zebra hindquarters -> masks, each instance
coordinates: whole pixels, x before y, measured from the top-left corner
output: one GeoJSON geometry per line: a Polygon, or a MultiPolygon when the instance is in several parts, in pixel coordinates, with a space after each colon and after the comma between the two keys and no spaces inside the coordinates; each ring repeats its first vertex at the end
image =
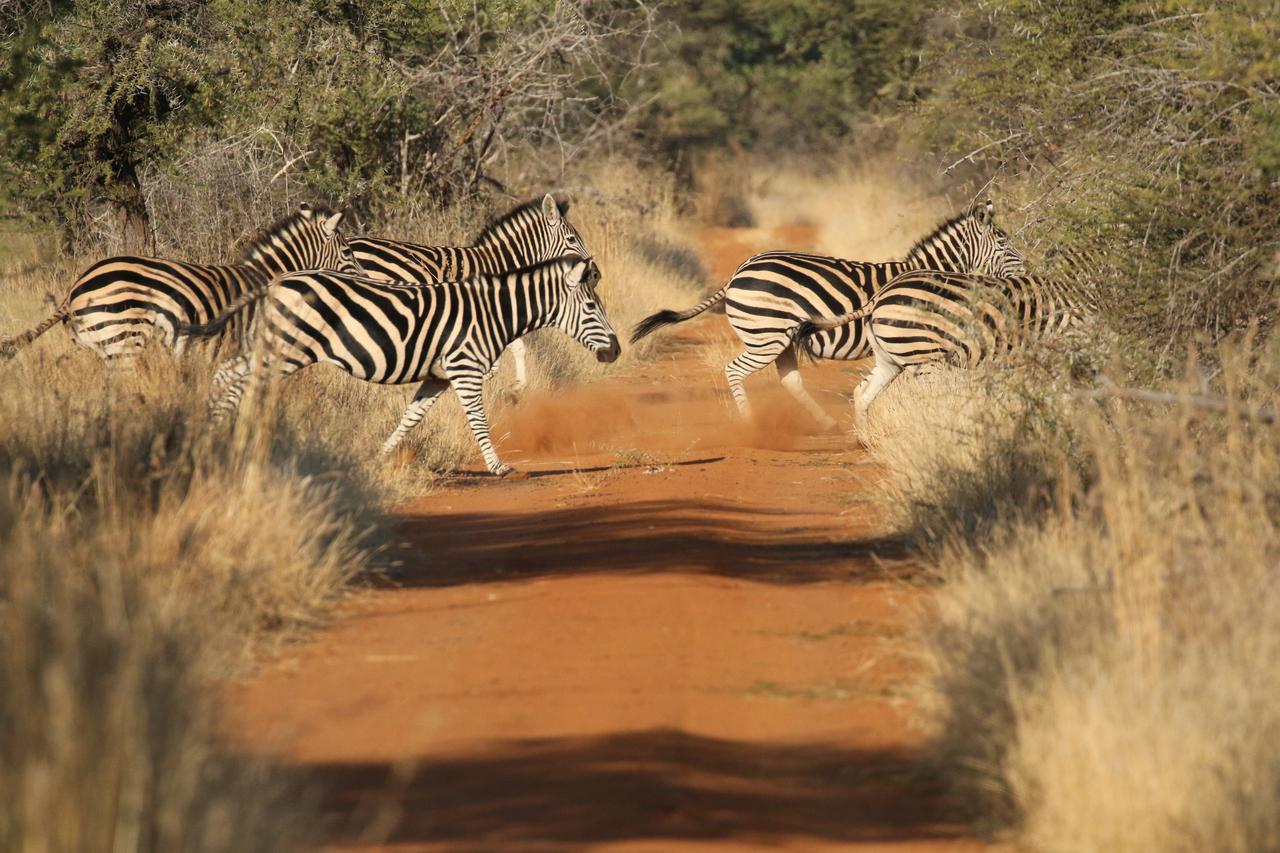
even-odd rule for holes
{"type": "Polygon", "coordinates": [[[123,303],[117,299],[87,298],[71,302],[68,307],[68,325],[74,340],[80,345],[94,352],[106,361],[127,362],[138,356],[157,334],[163,336],[156,323],[157,314],[153,304],[141,299],[129,301],[137,304],[123,303]]]}

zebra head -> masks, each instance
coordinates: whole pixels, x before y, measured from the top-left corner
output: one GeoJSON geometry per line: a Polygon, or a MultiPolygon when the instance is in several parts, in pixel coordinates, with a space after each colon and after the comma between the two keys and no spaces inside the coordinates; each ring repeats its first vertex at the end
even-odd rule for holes
{"type": "Polygon", "coordinates": [[[594,261],[571,257],[564,259],[572,264],[565,273],[566,294],[560,305],[554,325],[594,353],[600,362],[609,363],[616,361],[621,351],[619,340],[596,293],[596,287],[602,275],[594,261]]]}
{"type": "Polygon", "coordinates": [[[592,257],[580,235],[567,218],[569,200],[557,201],[549,192],[540,201],[534,200],[521,205],[490,224],[476,240],[476,246],[486,250],[496,256],[498,268],[522,268],[567,257],[575,257],[590,261],[592,257]]]}
{"type": "Polygon", "coordinates": [[[350,247],[338,230],[345,214],[321,209],[315,209],[303,202],[297,212],[282,219],[266,229],[251,243],[244,255],[243,262],[275,274],[311,270],[331,270],[363,276],[365,272],[356,260],[350,247]]]}
{"type": "Polygon", "coordinates": [[[985,203],[940,225],[935,231],[918,242],[907,255],[907,260],[915,269],[927,269],[1004,277],[1024,275],[1026,271],[1022,255],[1012,246],[1006,233],[994,224],[994,204],[988,198],[985,203]]]}

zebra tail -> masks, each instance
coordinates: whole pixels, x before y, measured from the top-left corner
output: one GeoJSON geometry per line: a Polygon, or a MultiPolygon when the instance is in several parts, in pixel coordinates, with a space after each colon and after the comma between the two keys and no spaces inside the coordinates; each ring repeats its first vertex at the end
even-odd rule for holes
{"type": "Polygon", "coordinates": [[[262,287],[243,295],[229,305],[222,314],[206,323],[198,324],[176,323],[176,334],[198,338],[209,338],[221,334],[236,314],[257,302],[268,293],[269,287],[262,287]]]}
{"type": "Polygon", "coordinates": [[[832,318],[825,318],[813,316],[797,325],[792,335],[797,348],[803,349],[807,344],[810,338],[819,333],[843,326],[862,319],[871,313],[872,305],[867,305],[862,309],[832,318]]]}
{"type": "Polygon", "coordinates": [[[724,299],[728,287],[728,283],[726,285],[692,308],[683,311],[663,310],[650,315],[636,325],[631,334],[630,340],[633,344],[662,327],[686,321],[703,312],[724,299]]]}
{"type": "Polygon", "coordinates": [[[59,322],[64,322],[69,312],[69,303],[65,302],[49,317],[33,328],[11,338],[5,339],[0,339],[0,359],[8,359],[14,357],[19,349],[29,344],[59,322]]]}

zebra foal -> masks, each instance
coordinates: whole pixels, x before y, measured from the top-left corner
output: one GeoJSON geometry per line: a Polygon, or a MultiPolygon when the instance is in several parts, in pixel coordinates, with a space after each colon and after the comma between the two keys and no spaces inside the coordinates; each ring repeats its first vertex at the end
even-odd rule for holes
{"type": "Polygon", "coordinates": [[[97,262],[82,273],[56,311],[37,326],[13,338],[0,341],[0,357],[10,357],[61,321],[69,325],[76,341],[107,359],[133,357],[155,337],[180,354],[188,339],[178,331],[180,326],[209,322],[244,295],[265,288],[274,275],[292,271],[327,268],[357,274],[362,271],[338,229],[344,215],[301,204],[299,210],[263,230],[247,248],[240,263],[231,265],[206,265],[139,256],[116,256],[97,262]]]}
{"type": "Polygon", "coordinates": [[[872,401],[906,369],[940,363],[969,368],[1030,343],[1080,328],[1098,311],[1090,293],[1075,284],[1033,276],[995,277],[933,271],[902,273],[878,292],[864,308],[833,318],[815,318],[800,324],[795,331],[798,346],[814,336],[846,324],[858,323],[863,327],[876,361],[873,370],[856,390],[855,413],[859,422],[864,422],[872,401]]]}
{"type": "Polygon", "coordinates": [[[696,306],[684,311],[661,310],[634,327],[632,343],[667,325],[687,321],[723,300],[730,325],[743,343],[744,351],[727,364],[724,371],[735,402],[744,418],[752,414],[743,383],[748,376],[776,362],[782,384],[826,430],[834,428],[836,423],[804,389],[798,369],[797,350],[801,345],[815,358],[854,360],[868,355],[868,342],[860,324],[824,328],[798,344],[793,334],[797,326],[808,319],[838,316],[862,306],[894,276],[912,269],[936,269],[1006,276],[1024,271],[1022,256],[1011,246],[1006,234],[994,224],[993,203],[989,201],[942,223],[912,247],[903,260],[875,263],[854,261],[811,254],[776,251],[755,255],[743,263],[724,286],[696,306]]]}
{"type": "Polygon", "coordinates": [[[236,413],[251,381],[268,371],[281,378],[316,363],[329,363],[362,380],[383,384],[422,383],[381,451],[387,455],[426,415],[441,393],[451,386],[457,394],[489,471],[499,477],[514,470],[500,461],[492,445],[483,400],[483,382],[505,349],[520,336],[541,328],[557,327],[607,363],[617,359],[621,347],[595,291],[600,275],[595,263],[574,255],[497,276],[480,275],[469,280],[426,287],[380,282],[369,278],[322,272],[295,273],[278,278],[264,291],[244,298],[212,323],[184,328],[184,334],[214,335],[251,302],[264,301],[253,324],[254,349],[221,365],[214,383],[225,390],[211,403],[216,417],[236,413]]]}
{"type": "MultiPolygon", "coordinates": [[[[378,280],[428,285],[469,279],[478,275],[496,275],[573,255],[589,261],[592,257],[578,232],[567,219],[569,201],[558,201],[548,193],[541,199],[524,203],[489,223],[471,246],[429,246],[368,236],[354,237],[349,240],[353,253],[368,277],[378,280]]],[[[518,338],[507,347],[514,357],[516,378],[513,393],[519,394],[526,386],[526,347],[518,338]]]]}

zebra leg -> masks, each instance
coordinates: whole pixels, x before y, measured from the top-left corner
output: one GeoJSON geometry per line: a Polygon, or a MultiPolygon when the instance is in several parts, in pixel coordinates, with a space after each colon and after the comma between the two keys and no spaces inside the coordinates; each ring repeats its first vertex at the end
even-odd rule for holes
{"type": "Polygon", "coordinates": [[[515,383],[511,390],[512,394],[517,396],[523,392],[527,384],[526,363],[526,347],[522,340],[518,339],[509,344],[508,349],[514,358],[515,376],[515,383]]]}
{"type": "Polygon", "coordinates": [[[798,367],[795,346],[789,346],[775,359],[781,381],[784,387],[795,399],[805,407],[825,431],[835,431],[837,424],[808,393],[804,389],[798,367]]]}
{"type": "Polygon", "coordinates": [[[489,426],[484,408],[482,378],[477,370],[475,373],[453,374],[450,380],[465,412],[474,437],[479,445],[488,469],[495,476],[504,476],[514,470],[500,461],[491,443],[489,426]]]}
{"type": "Polygon", "coordinates": [[[748,350],[730,361],[724,369],[732,395],[742,417],[747,419],[751,418],[751,407],[745,392],[744,382],[747,377],[774,362],[782,351],[790,346],[790,340],[784,340],[780,345],[767,347],[761,350],[748,350]]]}
{"type": "Polygon", "coordinates": [[[860,425],[865,425],[871,402],[903,372],[901,367],[893,362],[873,338],[872,342],[876,361],[872,372],[859,387],[860,391],[855,402],[855,418],[860,425]]]}
{"type": "Polygon", "coordinates": [[[248,355],[242,355],[224,362],[217,371],[212,381],[213,391],[209,407],[210,418],[215,424],[227,416],[236,414],[243,399],[249,381],[254,371],[253,359],[248,355]]]}
{"type": "Polygon", "coordinates": [[[382,446],[381,452],[384,456],[390,454],[403,439],[406,434],[422,420],[439,397],[449,386],[448,381],[436,379],[427,379],[418,389],[404,412],[398,425],[382,446]]]}

